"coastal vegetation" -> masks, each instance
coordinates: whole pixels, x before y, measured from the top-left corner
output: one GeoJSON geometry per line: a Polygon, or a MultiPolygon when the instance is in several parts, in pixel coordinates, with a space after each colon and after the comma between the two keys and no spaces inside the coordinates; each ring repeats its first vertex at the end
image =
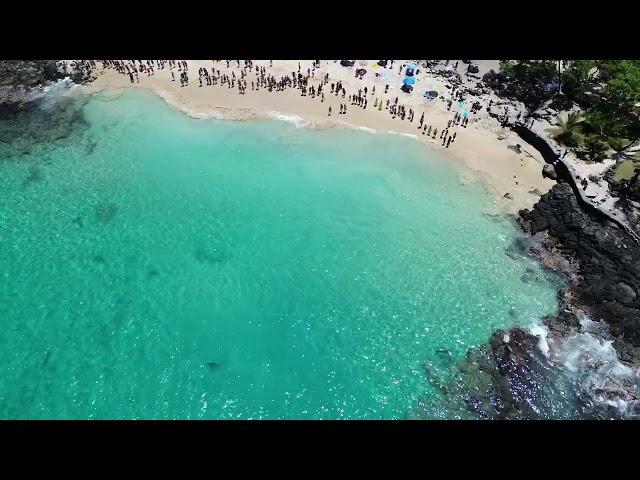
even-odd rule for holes
{"type": "Polygon", "coordinates": [[[522,101],[531,114],[545,107],[557,112],[557,128],[550,129],[551,136],[558,142],[574,152],[578,158],[590,162],[600,162],[607,158],[616,160],[615,170],[609,178],[622,184],[617,189],[620,194],[640,199],[640,154],[638,150],[640,143],[640,60],[506,60],[500,62],[500,72],[489,76],[496,91],[502,96],[522,101]]]}
{"type": "MultiPolygon", "coordinates": [[[[601,143],[613,148],[620,145],[619,139],[627,140],[628,145],[640,139],[640,60],[584,60],[562,61],[546,60],[542,61],[522,60],[520,61],[502,61],[500,71],[503,95],[515,98],[523,102],[531,112],[552,100],[554,105],[568,107],[557,110],[568,110],[573,107],[584,113],[584,121],[570,122],[569,127],[584,132],[584,138],[579,139],[597,153],[601,143]]],[[[563,137],[577,140],[574,134],[563,137]]]]}

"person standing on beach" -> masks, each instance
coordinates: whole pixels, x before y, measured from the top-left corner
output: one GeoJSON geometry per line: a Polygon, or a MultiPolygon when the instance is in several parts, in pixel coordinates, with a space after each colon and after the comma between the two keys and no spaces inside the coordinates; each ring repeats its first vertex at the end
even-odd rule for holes
{"type": "Polygon", "coordinates": [[[331,116],[332,109],[331,106],[329,106],[328,111],[328,116],[331,116]]]}

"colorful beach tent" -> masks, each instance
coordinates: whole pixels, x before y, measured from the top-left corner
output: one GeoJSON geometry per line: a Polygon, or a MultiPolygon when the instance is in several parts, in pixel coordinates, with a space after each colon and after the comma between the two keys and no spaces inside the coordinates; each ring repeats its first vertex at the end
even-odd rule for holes
{"type": "Polygon", "coordinates": [[[417,66],[414,64],[408,64],[405,71],[407,76],[413,76],[415,73],[417,69],[417,66]]]}

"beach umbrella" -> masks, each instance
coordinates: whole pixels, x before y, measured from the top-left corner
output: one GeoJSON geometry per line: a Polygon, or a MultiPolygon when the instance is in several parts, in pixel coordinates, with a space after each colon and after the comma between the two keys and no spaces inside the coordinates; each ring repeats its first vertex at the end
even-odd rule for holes
{"type": "Polygon", "coordinates": [[[407,65],[407,69],[410,69],[415,71],[416,69],[417,71],[417,66],[415,64],[411,63],[412,64],[407,65]]]}
{"type": "Polygon", "coordinates": [[[414,85],[416,80],[415,79],[414,77],[405,77],[404,81],[403,79],[403,84],[408,85],[414,85]]]}

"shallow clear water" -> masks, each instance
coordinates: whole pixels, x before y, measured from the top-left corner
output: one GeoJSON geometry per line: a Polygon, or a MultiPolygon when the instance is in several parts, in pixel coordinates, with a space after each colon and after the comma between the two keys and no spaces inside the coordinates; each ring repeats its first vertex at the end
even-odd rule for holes
{"type": "MultiPolygon", "coordinates": [[[[38,141],[19,156],[14,153],[0,161],[0,418],[356,418],[411,418],[417,399],[440,402],[439,393],[428,382],[421,366],[425,361],[449,372],[470,347],[485,342],[495,329],[518,323],[527,325],[556,308],[556,287],[532,261],[512,259],[503,253],[518,233],[510,223],[483,215],[492,202],[480,185],[460,186],[456,171],[416,142],[404,137],[338,129],[312,130],[277,121],[232,122],[190,119],[149,93],[104,93],[73,103],[84,113],[84,124],[65,139],[38,141]],[[539,281],[522,281],[526,268],[537,272],[539,281]]],[[[454,417],[460,412],[441,411],[437,416],[454,417]]]]}

